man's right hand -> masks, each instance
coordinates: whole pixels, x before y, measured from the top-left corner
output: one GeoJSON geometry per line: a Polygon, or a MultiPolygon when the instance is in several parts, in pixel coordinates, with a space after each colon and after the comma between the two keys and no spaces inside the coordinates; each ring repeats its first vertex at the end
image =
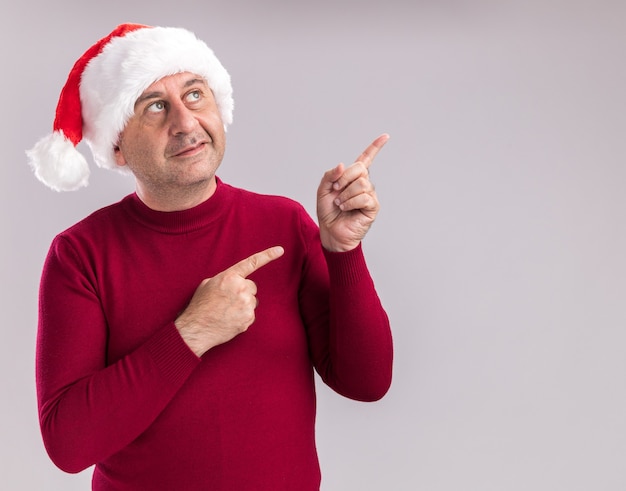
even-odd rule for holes
{"type": "Polygon", "coordinates": [[[252,255],[213,277],[203,280],[195,292],[189,304],[176,320],[175,324],[183,339],[190,348],[199,357],[211,348],[229,341],[247,329],[255,320],[256,297],[257,289],[255,283],[247,278],[251,274],[265,265],[283,255],[283,247],[275,246],[252,255]]]}

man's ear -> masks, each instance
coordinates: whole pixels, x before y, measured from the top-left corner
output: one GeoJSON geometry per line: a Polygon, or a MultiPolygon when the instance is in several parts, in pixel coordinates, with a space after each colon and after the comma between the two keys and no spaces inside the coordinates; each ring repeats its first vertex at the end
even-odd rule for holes
{"type": "Polygon", "coordinates": [[[114,155],[116,163],[118,166],[123,167],[127,165],[126,161],[122,152],[120,148],[119,144],[114,146],[114,155]]]}

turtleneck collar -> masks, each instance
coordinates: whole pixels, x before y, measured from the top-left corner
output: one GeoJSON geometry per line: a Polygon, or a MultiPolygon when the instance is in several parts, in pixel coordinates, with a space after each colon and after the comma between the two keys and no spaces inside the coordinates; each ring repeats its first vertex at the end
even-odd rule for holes
{"type": "Polygon", "coordinates": [[[162,233],[175,234],[189,233],[211,224],[223,216],[230,208],[230,204],[233,198],[232,188],[216,177],[217,185],[216,190],[210,198],[196,206],[185,210],[166,212],[153,210],[143,203],[135,192],[122,200],[122,205],[124,209],[131,217],[142,225],[162,233]]]}

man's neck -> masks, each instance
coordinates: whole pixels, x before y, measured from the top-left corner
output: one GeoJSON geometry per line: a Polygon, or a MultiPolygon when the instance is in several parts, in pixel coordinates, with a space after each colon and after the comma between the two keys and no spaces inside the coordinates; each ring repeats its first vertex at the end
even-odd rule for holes
{"type": "Polygon", "coordinates": [[[215,192],[217,185],[215,175],[209,180],[187,186],[183,188],[173,189],[168,189],[148,190],[138,182],[136,188],[137,194],[144,204],[153,210],[167,212],[186,210],[197,206],[211,197],[215,192]]]}

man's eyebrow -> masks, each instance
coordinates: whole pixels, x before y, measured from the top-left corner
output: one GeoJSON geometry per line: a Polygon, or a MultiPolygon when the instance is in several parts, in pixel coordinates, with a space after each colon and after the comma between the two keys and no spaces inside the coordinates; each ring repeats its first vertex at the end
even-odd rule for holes
{"type": "Polygon", "coordinates": [[[139,105],[148,100],[161,98],[163,95],[163,93],[158,91],[154,91],[152,92],[148,92],[141,94],[138,98],[135,103],[135,107],[139,106],[139,105]]]}
{"type": "Polygon", "coordinates": [[[206,80],[202,78],[191,78],[193,79],[189,79],[184,85],[184,89],[185,88],[198,84],[203,85],[208,87],[208,84],[206,80]]]}
{"type": "MultiPolygon", "coordinates": [[[[154,99],[158,99],[163,97],[165,93],[158,91],[154,91],[141,94],[138,98],[135,103],[135,107],[139,106],[139,105],[148,100],[154,99]]],[[[183,88],[187,88],[192,86],[198,84],[208,87],[208,84],[204,78],[195,77],[188,80],[184,83],[183,88]]]]}

